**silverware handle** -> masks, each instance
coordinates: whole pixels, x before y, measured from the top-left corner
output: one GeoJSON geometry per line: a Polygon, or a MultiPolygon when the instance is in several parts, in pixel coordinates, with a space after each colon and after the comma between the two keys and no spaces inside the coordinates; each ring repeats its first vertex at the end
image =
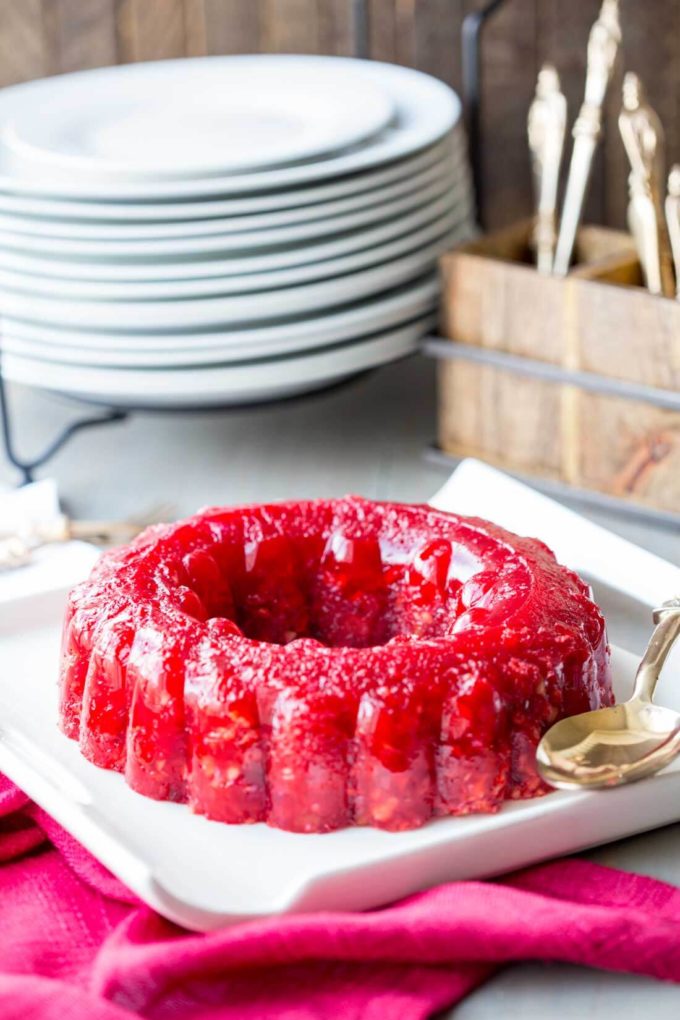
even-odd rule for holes
{"type": "Polygon", "coordinates": [[[635,681],[633,697],[646,701],[651,701],[660,675],[667,658],[675,642],[680,636],[680,604],[676,599],[676,604],[670,604],[662,607],[654,613],[656,625],[638,669],[635,681]]]}

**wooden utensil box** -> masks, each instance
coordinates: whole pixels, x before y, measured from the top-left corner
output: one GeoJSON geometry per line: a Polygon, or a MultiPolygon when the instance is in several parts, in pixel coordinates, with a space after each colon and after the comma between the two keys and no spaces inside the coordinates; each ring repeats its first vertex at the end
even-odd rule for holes
{"type": "Polygon", "coordinates": [[[441,258],[443,297],[441,327],[443,339],[430,341],[427,351],[439,359],[439,443],[442,450],[457,456],[476,456],[508,470],[607,494],[665,511],[680,512],[680,302],[651,295],[643,288],[638,261],[629,235],[598,227],[583,227],[578,238],[576,264],[567,278],[543,277],[532,267],[529,243],[531,223],[525,222],[466,244],[441,258]]]}

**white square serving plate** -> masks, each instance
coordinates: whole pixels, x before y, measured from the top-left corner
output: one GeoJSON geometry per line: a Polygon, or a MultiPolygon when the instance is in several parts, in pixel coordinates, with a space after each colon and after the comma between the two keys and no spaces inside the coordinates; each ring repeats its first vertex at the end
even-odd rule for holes
{"type": "MultiPolygon", "coordinates": [[[[410,832],[384,832],[370,828],[351,828],[322,835],[304,835],[256,825],[226,825],[193,815],[186,806],[150,801],[127,788],[121,775],[92,766],[57,728],[57,671],[64,588],[87,574],[96,554],[90,547],[70,545],[57,561],[38,562],[19,584],[10,574],[0,578],[0,768],[147,903],[170,920],[200,931],[267,915],[319,910],[362,910],[392,901],[439,882],[498,874],[680,820],[680,759],[659,775],[618,789],[555,793],[535,800],[507,804],[499,814],[440,819],[410,832]]],[[[431,502],[440,508],[488,517],[514,530],[535,535],[554,548],[560,561],[651,606],[680,593],[680,570],[484,464],[465,460],[431,502]]],[[[658,688],[657,702],[680,711],[680,647],[669,661],[658,688]]],[[[617,701],[629,696],[637,661],[631,654],[614,648],[614,682],[617,701]]]]}
{"type": "MultiPolygon", "coordinates": [[[[648,780],[614,790],[581,792],[561,791],[530,801],[508,803],[498,814],[436,820],[416,831],[389,833],[369,828],[352,828],[324,835],[293,834],[269,828],[263,824],[230,826],[192,815],[186,806],[149,800],[129,790],[121,776],[92,766],[57,728],[57,671],[64,593],[1,600],[0,611],[0,768],[130,888],[164,916],[194,930],[209,930],[247,919],[289,912],[368,909],[444,881],[491,876],[680,820],[680,761],[648,780]]],[[[616,699],[624,699],[631,690],[637,659],[628,653],[614,648],[613,661],[616,699]]],[[[680,711],[680,655],[670,661],[658,689],[658,701],[680,711]]],[[[574,526],[588,523],[574,514],[574,526]]],[[[540,503],[541,518],[545,520],[546,505],[540,503]]],[[[663,587],[676,576],[669,572],[663,587]]]]}

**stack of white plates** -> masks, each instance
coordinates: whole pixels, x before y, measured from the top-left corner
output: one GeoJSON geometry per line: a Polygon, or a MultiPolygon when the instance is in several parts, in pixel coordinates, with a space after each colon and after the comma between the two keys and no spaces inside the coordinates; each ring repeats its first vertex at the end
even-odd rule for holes
{"type": "Polygon", "coordinates": [[[121,407],[215,406],[274,399],[327,385],[410,352],[432,323],[437,301],[436,257],[471,230],[471,196],[458,98],[444,83],[399,66],[339,58],[260,55],[160,62],[89,71],[12,87],[0,92],[0,298],[3,370],[7,378],[121,407]]]}

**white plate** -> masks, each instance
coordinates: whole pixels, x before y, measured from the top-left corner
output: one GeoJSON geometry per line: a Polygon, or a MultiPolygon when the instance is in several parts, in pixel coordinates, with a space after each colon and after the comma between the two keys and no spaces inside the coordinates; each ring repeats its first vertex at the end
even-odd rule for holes
{"type": "Polygon", "coordinates": [[[395,327],[434,310],[440,290],[437,281],[431,280],[404,287],[388,296],[370,300],[338,313],[246,330],[199,334],[183,334],[158,337],[76,333],[18,323],[5,323],[0,343],[0,349],[4,352],[40,360],[79,365],[130,367],[158,367],[200,365],[244,361],[317,349],[395,327]]]}
{"type": "MultiPolygon", "coordinates": [[[[132,792],[119,774],[96,768],[80,755],[77,745],[58,732],[55,679],[59,652],[61,606],[57,598],[5,604],[0,620],[0,769],[55,818],[145,902],[171,920],[194,930],[212,930],[240,921],[273,914],[372,908],[441,882],[486,877],[673,822],[680,818],[680,762],[649,780],[611,791],[557,792],[536,800],[509,803],[497,814],[438,820],[412,832],[390,833],[368,828],[351,828],[324,835],[293,834],[259,825],[226,825],[193,815],[182,805],[150,800],[132,792]]],[[[626,652],[614,650],[615,686],[620,699],[630,691],[636,660],[626,652]]],[[[680,673],[668,671],[660,697],[667,704],[680,710],[680,673]]]]}
{"type": "MultiPolygon", "coordinates": [[[[7,163],[6,152],[1,154],[0,190],[14,194],[111,201],[136,201],[208,197],[223,197],[313,183],[378,167],[417,153],[444,138],[461,117],[461,104],[455,93],[445,84],[425,74],[400,66],[369,61],[361,63],[362,75],[387,94],[394,107],[395,114],[389,126],[372,142],[323,160],[296,164],[282,168],[191,180],[96,184],[68,179],[36,181],[14,175],[7,163]]],[[[355,66],[357,62],[350,58],[334,58],[339,68],[344,64],[355,66]]],[[[180,68],[184,61],[171,62],[180,68]]]]}
{"type": "Polygon", "coordinates": [[[391,222],[446,197],[450,207],[456,199],[467,195],[459,186],[456,175],[448,173],[443,177],[413,192],[370,207],[332,217],[324,217],[267,229],[229,231],[212,235],[161,238],[146,240],[125,239],[121,240],[69,238],[21,233],[3,229],[0,239],[2,249],[57,259],[92,259],[115,262],[130,260],[200,258],[215,257],[232,252],[246,253],[265,248],[286,248],[322,238],[340,236],[346,233],[366,230],[376,224],[391,222]]]}
{"type": "MultiPolygon", "coordinates": [[[[93,301],[134,301],[151,299],[162,300],[260,292],[325,279],[335,278],[371,266],[383,264],[411,252],[439,235],[439,224],[435,223],[396,239],[339,258],[321,259],[298,266],[265,272],[230,276],[217,276],[204,279],[133,281],[82,280],[57,276],[60,266],[48,263],[48,268],[53,268],[55,275],[46,276],[25,272],[0,269],[0,288],[41,296],[83,299],[93,301]]],[[[455,225],[455,243],[467,240],[471,234],[471,217],[465,215],[465,209],[457,208],[458,219],[455,225]]],[[[453,243],[454,229],[449,242],[453,243]]],[[[4,261],[0,253],[0,267],[4,261]]]]}
{"type": "Polygon", "coordinates": [[[363,73],[363,62],[326,57],[262,55],[216,56],[187,60],[144,63],[82,71],[9,87],[0,94],[0,137],[6,149],[9,168],[39,180],[84,180],[98,186],[108,181],[195,178],[277,166],[322,156],[363,142],[387,127],[395,111],[389,95],[363,73]]]}
{"type": "Polygon", "coordinates": [[[411,194],[440,181],[448,175],[452,180],[452,188],[469,189],[468,171],[463,155],[441,159],[419,171],[378,188],[348,197],[290,208],[278,208],[253,214],[164,220],[112,220],[82,219],[74,217],[48,218],[0,212],[0,229],[27,235],[101,241],[144,241],[171,238],[194,237],[269,229],[333,217],[374,207],[411,194]]]}
{"type": "Polygon", "coordinates": [[[225,259],[217,258],[195,259],[188,261],[161,261],[153,258],[137,261],[115,262],[100,262],[93,260],[44,259],[0,249],[0,268],[34,275],[106,282],[127,281],[183,281],[255,274],[314,264],[363,251],[422,230],[446,229],[446,224],[459,230],[471,223],[471,208],[468,201],[457,202],[447,196],[394,222],[379,225],[367,230],[352,232],[337,238],[264,253],[244,254],[225,259]]]}
{"type": "Polygon", "coordinates": [[[33,236],[90,241],[154,241],[160,239],[198,237],[266,230],[326,219],[336,219],[348,213],[357,213],[415,194],[448,178],[453,192],[470,191],[467,168],[462,158],[441,160],[420,172],[380,188],[347,198],[289,209],[281,209],[257,214],[159,222],[84,221],[69,219],[50,219],[0,214],[0,230],[33,236]]]}
{"type": "Polygon", "coordinates": [[[160,223],[168,221],[194,221],[262,213],[311,206],[338,199],[374,192],[393,182],[404,180],[424,169],[446,161],[459,162],[465,159],[466,149],[461,128],[457,127],[441,141],[416,155],[373,170],[367,170],[318,185],[288,188],[228,198],[205,198],[195,201],[174,200],[131,202],[81,200],[78,196],[63,200],[55,200],[39,196],[24,196],[0,193],[0,211],[20,216],[76,222],[137,223],[160,223]]]}
{"type": "Polygon", "coordinates": [[[61,365],[7,354],[2,358],[5,378],[21,383],[119,407],[178,408],[220,407],[275,400],[330,385],[357,373],[390,362],[415,351],[419,341],[434,324],[435,316],[429,315],[405,326],[372,338],[356,340],[316,352],[225,366],[211,366],[206,368],[140,369],[99,368],[61,365]]]}
{"type": "MultiPolygon", "coordinates": [[[[497,814],[437,820],[416,831],[397,833],[352,828],[325,835],[297,835],[263,826],[228,826],[191,815],[183,805],[151,801],[130,791],[120,775],[93,767],[56,728],[56,674],[62,601],[54,591],[46,598],[4,600],[0,617],[0,767],[145,901],[168,918],[193,929],[210,930],[253,917],[292,912],[369,909],[444,881],[484,878],[680,820],[680,761],[649,780],[610,791],[556,792],[537,800],[509,803],[497,814]]],[[[522,529],[549,541],[552,535],[576,556],[563,561],[608,583],[613,569],[616,588],[637,594],[640,576],[646,580],[645,598],[653,605],[677,589],[678,569],[483,465],[467,460],[458,486],[457,476],[434,497],[439,507],[457,510],[460,496],[471,514],[492,501],[522,518],[522,529]],[[468,485],[479,480],[483,496],[478,506],[468,485]]],[[[613,649],[614,687],[619,701],[629,694],[637,660],[624,651],[613,649]]],[[[658,690],[659,702],[680,709],[680,665],[676,654],[667,665],[658,690]]]]}
{"type": "Polygon", "coordinates": [[[49,299],[4,291],[1,296],[3,314],[6,318],[86,330],[133,331],[138,332],[203,330],[265,321],[277,317],[300,316],[312,310],[342,306],[372,295],[378,296],[385,291],[415,279],[434,268],[436,259],[451,246],[451,220],[443,219],[439,224],[443,231],[439,239],[415,252],[382,265],[330,280],[256,294],[174,301],[102,302],[49,299]]]}

